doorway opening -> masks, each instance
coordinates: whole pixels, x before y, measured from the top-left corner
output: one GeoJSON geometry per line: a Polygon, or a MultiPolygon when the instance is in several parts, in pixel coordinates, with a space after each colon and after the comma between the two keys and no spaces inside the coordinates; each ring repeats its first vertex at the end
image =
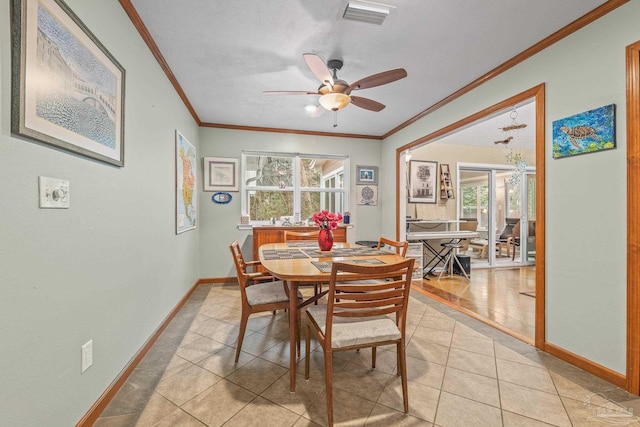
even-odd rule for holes
{"type": "MultiPolygon", "coordinates": [[[[483,231],[486,242],[484,257],[471,269],[471,283],[462,276],[439,280],[435,277],[426,275],[419,288],[430,296],[540,348],[544,345],[544,85],[539,85],[401,147],[396,150],[398,171],[396,209],[398,239],[406,239],[408,219],[447,219],[452,224],[474,219],[478,221],[478,234],[483,231]],[[433,148],[447,139],[456,139],[461,131],[470,130],[478,141],[482,133],[475,130],[475,125],[500,117],[512,109],[530,105],[533,111],[529,125],[533,131],[532,146],[526,166],[518,171],[519,181],[510,180],[514,170],[514,163],[487,160],[488,147],[479,147],[477,157],[465,158],[461,153],[468,154],[471,150],[460,145],[440,159],[432,158],[437,151],[422,157],[421,149],[433,148]],[[448,197],[430,205],[413,205],[407,202],[408,173],[407,154],[414,161],[429,161],[447,164],[447,169],[456,171],[455,201],[448,197]],[[511,313],[525,305],[529,317],[526,328],[514,328],[514,322],[487,307],[503,304],[496,298],[501,295],[498,283],[514,283],[518,283],[515,291],[517,302],[506,309],[511,313]],[[518,232],[508,240],[501,241],[498,229],[506,226],[509,220],[518,232]],[[463,301],[465,293],[469,296],[467,306],[463,301]],[[479,293],[467,292],[480,287],[479,293]],[[484,282],[476,287],[475,282],[484,282]]],[[[483,139],[497,145],[499,139],[483,139]]]]}

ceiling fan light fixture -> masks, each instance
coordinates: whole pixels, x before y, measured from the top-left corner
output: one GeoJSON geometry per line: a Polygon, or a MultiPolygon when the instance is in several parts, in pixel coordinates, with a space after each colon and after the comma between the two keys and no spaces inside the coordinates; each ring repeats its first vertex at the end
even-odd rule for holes
{"type": "Polygon", "coordinates": [[[350,96],[342,93],[336,92],[324,94],[319,99],[320,104],[326,109],[332,111],[337,111],[347,106],[351,101],[350,96]]]}
{"type": "Polygon", "coordinates": [[[365,2],[349,1],[343,15],[343,18],[372,24],[381,25],[389,14],[390,10],[390,7],[382,4],[365,2]]]}

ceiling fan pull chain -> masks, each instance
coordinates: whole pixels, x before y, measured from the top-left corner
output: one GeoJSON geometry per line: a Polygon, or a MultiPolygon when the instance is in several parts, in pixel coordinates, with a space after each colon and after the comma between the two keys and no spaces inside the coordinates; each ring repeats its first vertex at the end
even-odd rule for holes
{"type": "Polygon", "coordinates": [[[337,127],[338,123],[337,125],[337,117],[338,111],[336,110],[334,110],[334,122],[333,126],[334,128],[337,127]]]}

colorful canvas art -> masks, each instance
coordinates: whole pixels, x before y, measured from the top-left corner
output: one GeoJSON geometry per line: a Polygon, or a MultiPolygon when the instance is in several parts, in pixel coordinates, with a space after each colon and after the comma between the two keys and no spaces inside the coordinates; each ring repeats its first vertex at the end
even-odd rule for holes
{"type": "Polygon", "coordinates": [[[615,104],[611,104],[562,119],[554,121],[552,125],[553,139],[553,157],[554,159],[610,149],[615,148],[615,104]]]}

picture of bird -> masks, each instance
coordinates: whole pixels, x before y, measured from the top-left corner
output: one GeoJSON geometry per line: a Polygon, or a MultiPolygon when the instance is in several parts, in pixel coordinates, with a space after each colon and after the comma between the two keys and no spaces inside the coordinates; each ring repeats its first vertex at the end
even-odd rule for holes
{"type": "Polygon", "coordinates": [[[494,144],[508,144],[513,138],[513,136],[509,136],[509,137],[503,140],[495,141],[494,140],[494,144]]]}

